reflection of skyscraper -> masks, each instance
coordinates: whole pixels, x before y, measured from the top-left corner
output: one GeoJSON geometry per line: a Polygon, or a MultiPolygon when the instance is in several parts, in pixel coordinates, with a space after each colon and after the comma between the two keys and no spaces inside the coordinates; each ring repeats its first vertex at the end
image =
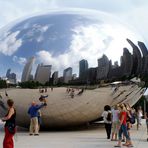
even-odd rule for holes
{"type": "Polygon", "coordinates": [[[106,79],[108,74],[109,70],[110,63],[108,57],[105,55],[103,55],[99,60],[98,58],[98,62],[97,75],[97,80],[106,79]]]}
{"type": "Polygon", "coordinates": [[[148,51],[144,43],[139,41],[138,42],[138,46],[139,46],[141,50],[143,55],[142,62],[142,74],[148,74],[148,51]]]}
{"type": "Polygon", "coordinates": [[[35,57],[30,57],[32,58],[29,58],[25,66],[24,67],[21,80],[22,82],[29,81],[30,76],[32,68],[32,66],[35,60],[35,57]]]}
{"type": "Polygon", "coordinates": [[[51,65],[47,65],[39,64],[36,71],[35,77],[35,81],[37,81],[43,84],[46,84],[44,83],[49,82],[50,77],[51,73],[51,68],[52,66],[51,65]]]}
{"type": "Polygon", "coordinates": [[[11,70],[12,69],[8,69],[6,73],[6,77],[9,78],[11,70]]]}
{"type": "Polygon", "coordinates": [[[88,67],[88,63],[87,60],[84,59],[80,61],[79,64],[79,78],[82,79],[80,78],[84,77],[85,74],[83,74],[87,71],[88,67]]]}
{"type": "Polygon", "coordinates": [[[63,75],[63,79],[64,83],[68,83],[71,79],[72,81],[72,68],[70,67],[66,69],[65,68],[63,75]]]}
{"type": "Polygon", "coordinates": [[[121,57],[121,61],[122,75],[125,76],[130,76],[132,71],[133,63],[133,58],[131,54],[127,48],[124,48],[123,51],[123,56],[121,57]]]}
{"type": "Polygon", "coordinates": [[[58,71],[55,71],[52,75],[53,86],[54,84],[55,86],[58,82],[58,71]]]}
{"type": "Polygon", "coordinates": [[[96,83],[97,69],[98,68],[89,68],[86,73],[87,73],[87,84],[92,84],[96,83]]]}
{"type": "Polygon", "coordinates": [[[11,84],[16,84],[16,74],[15,73],[11,73],[11,69],[8,69],[6,75],[7,78],[11,84]]]}
{"type": "Polygon", "coordinates": [[[127,39],[128,43],[132,46],[133,50],[133,65],[132,74],[134,74],[138,76],[141,72],[142,70],[142,59],[141,54],[139,49],[131,40],[127,39]]]}

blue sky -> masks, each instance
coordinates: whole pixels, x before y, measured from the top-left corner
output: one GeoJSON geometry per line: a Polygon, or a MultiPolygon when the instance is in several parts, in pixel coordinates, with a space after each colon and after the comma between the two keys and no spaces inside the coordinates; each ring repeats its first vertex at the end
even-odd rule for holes
{"type": "Polygon", "coordinates": [[[136,28],[139,33],[145,38],[147,44],[148,42],[148,36],[147,38],[148,30],[147,28],[148,24],[148,1],[146,0],[0,0],[0,15],[1,13],[0,22],[0,28],[8,24],[8,23],[20,18],[31,15],[31,14],[38,13],[51,10],[51,9],[67,7],[71,7],[84,8],[93,9],[102,11],[107,12],[119,18],[123,21],[136,28]]]}

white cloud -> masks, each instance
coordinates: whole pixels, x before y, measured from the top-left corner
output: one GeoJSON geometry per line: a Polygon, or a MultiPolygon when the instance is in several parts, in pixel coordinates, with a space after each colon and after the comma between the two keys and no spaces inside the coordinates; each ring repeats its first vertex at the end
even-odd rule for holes
{"type": "Polygon", "coordinates": [[[27,61],[27,59],[23,57],[21,57],[13,56],[13,61],[21,65],[25,65],[27,61]]]}
{"type": "Polygon", "coordinates": [[[12,33],[6,33],[2,38],[1,36],[0,43],[0,52],[4,54],[5,55],[10,56],[15,53],[22,44],[22,40],[20,39],[15,38],[17,37],[17,36],[20,32],[21,31],[17,31],[12,33]]]}

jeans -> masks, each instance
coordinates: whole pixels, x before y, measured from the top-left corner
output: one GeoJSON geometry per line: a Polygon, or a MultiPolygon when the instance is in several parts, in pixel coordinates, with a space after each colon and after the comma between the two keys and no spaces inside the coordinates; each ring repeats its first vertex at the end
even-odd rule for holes
{"type": "Polygon", "coordinates": [[[127,126],[123,124],[122,124],[119,130],[119,140],[122,140],[122,133],[123,133],[127,140],[131,140],[128,134],[127,130],[127,126]]]}
{"type": "Polygon", "coordinates": [[[105,123],[105,127],[107,135],[107,139],[110,139],[111,131],[112,124],[109,123],[105,123]]]}

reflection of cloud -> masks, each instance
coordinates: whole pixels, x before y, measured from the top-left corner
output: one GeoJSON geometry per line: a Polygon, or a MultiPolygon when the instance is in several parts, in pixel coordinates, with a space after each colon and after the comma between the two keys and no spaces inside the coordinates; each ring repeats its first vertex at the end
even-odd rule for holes
{"type": "Polygon", "coordinates": [[[25,64],[27,60],[26,58],[22,57],[13,56],[13,61],[20,64],[21,65],[25,65],[25,64]]]}
{"type": "Polygon", "coordinates": [[[93,24],[95,25],[85,26],[78,26],[72,29],[73,32],[72,37],[71,43],[68,50],[64,53],[59,55],[55,57],[49,52],[43,50],[37,53],[36,53],[38,61],[43,62],[43,63],[52,65],[53,70],[57,70],[61,72],[66,68],[70,66],[72,67],[74,72],[78,73],[79,65],[79,61],[83,59],[84,59],[88,60],[89,66],[90,67],[96,67],[97,65],[97,59],[101,57],[103,53],[107,55],[108,57],[114,61],[119,61],[121,56],[123,52],[123,47],[129,47],[126,41],[126,38],[129,37],[134,40],[137,38],[132,32],[125,28],[121,26],[113,26],[106,24],[108,25],[99,25],[93,24]]]}
{"type": "MultiPolygon", "coordinates": [[[[30,38],[32,38],[28,41],[32,41],[34,37],[35,40],[36,39],[37,42],[42,42],[44,39],[44,35],[43,35],[52,25],[53,24],[43,25],[37,24],[33,24],[32,29],[31,29],[26,33],[25,37],[30,38]]],[[[30,25],[29,27],[26,23],[24,26],[26,29],[26,27],[30,28],[30,25]]]]}
{"type": "Polygon", "coordinates": [[[17,40],[16,36],[17,38],[17,36],[20,32],[21,31],[18,31],[11,33],[4,37],[2,38],[4,39],[0,40],[0,52],[4,54],[5,55],[11,56],[12,54],[18,50],[18,49],[22,44],[22,40],[20,39],[17,40]]]}

